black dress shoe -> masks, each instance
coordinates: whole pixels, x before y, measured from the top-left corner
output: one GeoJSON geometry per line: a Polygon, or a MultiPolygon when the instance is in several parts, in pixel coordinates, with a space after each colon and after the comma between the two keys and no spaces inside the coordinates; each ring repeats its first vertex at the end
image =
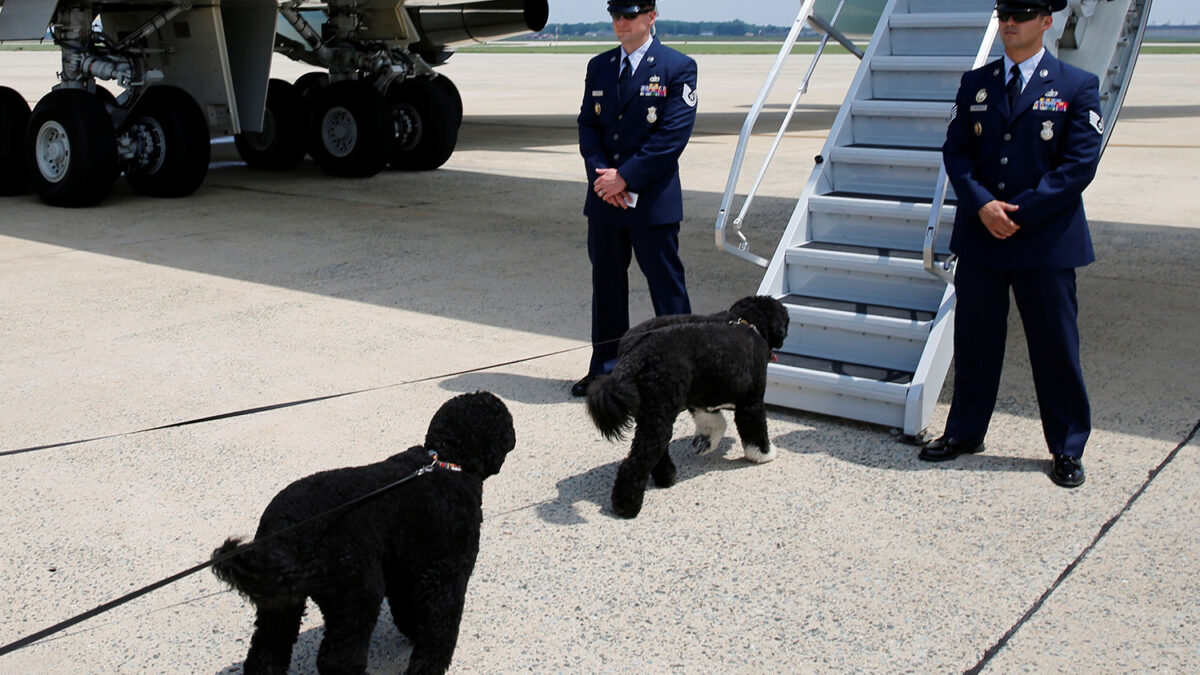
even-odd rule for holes
{"type": "Polygon", "coordinates": [[[1073,488],[1080,486],[1085,483],[1085,473],[1080,459],[1066,456],[1061,454],[1053,454],[1053,464],[1050,476],[1053,482],[1062,487],[1073,488]]]}
{"type": "Polygon", "coordinates": [[[588,386],[600,376],[597,374],[588,374],[577,382],[573,384],[570,391],[572,396],[577,397],[586,397],[588,386]]]}
{"type": "Polygon", "coordinates": [[[967,442],[948,437],[943,435],[925,445],[919,453],[918,458],[923,461],[934,462],[951,460],[961,454],[972,454],[984,451],[984,445],[982,441],[967,442]]]}

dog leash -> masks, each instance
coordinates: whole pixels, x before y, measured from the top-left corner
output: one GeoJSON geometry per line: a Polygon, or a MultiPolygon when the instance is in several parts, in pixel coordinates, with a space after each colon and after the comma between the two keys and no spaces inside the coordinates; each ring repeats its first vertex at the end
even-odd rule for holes
{"type": "MultiPolygon", "coordinates": [[[[119,597],[37,632],[0,647],[0,656],[16,651],[111,610],[230,558],[252,547],[357,505],[399,485],[439,468],[454,471],[463,471],[459,465],[439,460],[435,452],[430,450],[431,462],[403,478],[344,504],[256,540],[241,544],[233,550],[119,597]]],[[[602,344],[610,344],[632,334],[627,334],[619,338],[570,348],[495,364],[391,384],[225,413],[128,432],[0,452],[0,457],[99,441],[243,416],[376,391],[462,375],[550,357],[602,344]]],[[[632,335],[638,336],[669,330],[671,325],[632,335]]]]}
{"type": "Polygon", "coordinates": [[[16,651],[118,607],[149,593],[201,571],[218,563],[226,561],[253,547],[352,508],[418,477],[432,472],[439,468],[460,473],[463,468],[456,464],[439,460],[437,453],[428,449],[430,461],[409,474],[395,481],[319,514],[271,533],[261,538],[246,542],[225,553],[100,605],[77,615],[0,647],[0,656],[16,651]]]}
{"type": "Polygon", "coordinates": [[[255,407],[223,413],[131,431],[9,450],[0,451],[2,457],[60,448],[125,437],[262,413],[319,402],[444,379],[552,357],[595,346],[610,344],[626,337],[646,335],[669,329],[669,326],[632,334],[627,334],[622,337],[498,363],[389,384],[338,393],[255,407]]]}

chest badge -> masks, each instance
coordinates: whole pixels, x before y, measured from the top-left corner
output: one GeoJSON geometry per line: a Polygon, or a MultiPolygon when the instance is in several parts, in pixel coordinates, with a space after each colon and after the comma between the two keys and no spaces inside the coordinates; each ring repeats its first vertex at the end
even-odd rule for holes
{"type": "Polygon", "coordinates": [[[647,116],[646,118],[648,123],[653,124],[658,120],[657,109],[653,105],[647,109],[647,116]]]}
{"type": "Polygon", "coordinates": [[[982,103],[987,100],[988,94],[986,89],[980,89],[977,93],[975,97],[976,103],[982,103]]]}
{"type": "Polygon", "coordinates": [[[595,114],[598,116],[601,114],[602,110],[601,104],[600,103],[596,103],[594,107],[595,114]]]}
{"type": "Polygon", "coordinates": [[[1040,135],[1043,140],[1048,141],[1052,140],[1054,136],[1053,121],[1044,121],[1040,135]]]}
{"type": "Polygon", "coordinates": [[[983,130],[982,125],[979,121],[974,124],[974,132],[976,136],[981,136],[983,130]]]}
{"type": "Polygon", "coordinates": [[[661,80],[660,76],[656,74],[651,76],[648,81],[652,84],[656,84],[660,82],[661,80]]]}

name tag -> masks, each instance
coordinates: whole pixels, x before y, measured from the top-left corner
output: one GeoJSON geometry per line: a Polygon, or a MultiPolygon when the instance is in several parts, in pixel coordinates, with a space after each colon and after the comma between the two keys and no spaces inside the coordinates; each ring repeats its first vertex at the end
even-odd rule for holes
{"type": "Polygon", "coordinates": [[[971,112],[985,112],[989,109],[987,104],[981,104],[979,105],[973,105],[969,108],[971,112]]]}
{"type": "Polygon", "coordinates": [[[593,90],[590,94],[594,97],[603,97],[605,91],[601,90],[593,90]]]}

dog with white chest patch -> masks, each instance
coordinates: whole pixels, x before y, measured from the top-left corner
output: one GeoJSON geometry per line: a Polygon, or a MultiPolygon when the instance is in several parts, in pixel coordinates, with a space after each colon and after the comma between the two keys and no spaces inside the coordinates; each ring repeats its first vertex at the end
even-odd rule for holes
{"type": "Polygon", "coordinates": [[[648,479],[652,477],[658,487],[673,486],[678,472],[667,451],[675,419],[685,408],[691,412],[697,428],[693,446],[701,455],[717,446],[727,427],[720,409],[733,409],[735,424],[747,459],[761,464],[775,459],[768,437],[764,403],[767,364],[787,336],[789,317],[783,304],[770,296],[750,296],[737,301],[729,310],[710,315],[677,315],[654,318],[630,329],[620,342],[618,363],[611,374],[598,378],[588,389],[587,406],[590,417],[607,440],[620,439],[632,425],[635,431],[628,457],[620,464],[612,494],[612,510],[621,517],[634,518],[640,512],[648,479]]]}

